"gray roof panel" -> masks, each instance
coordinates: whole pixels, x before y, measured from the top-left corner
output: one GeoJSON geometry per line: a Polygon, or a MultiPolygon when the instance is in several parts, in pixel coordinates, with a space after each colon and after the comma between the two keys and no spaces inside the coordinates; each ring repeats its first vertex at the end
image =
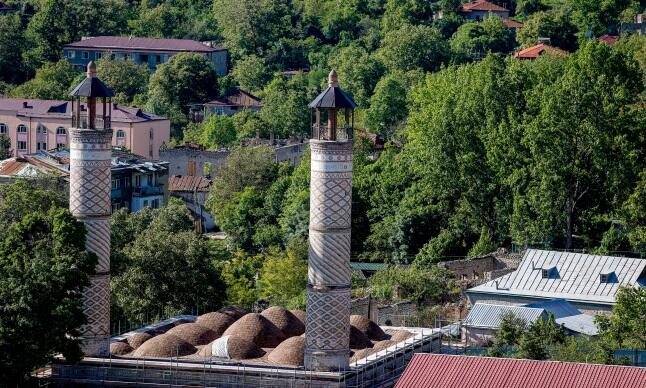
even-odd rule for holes
{"type": "Polygon", "coordinates": [[[513,272],[468,290],[467,293],[484,293],[505,294],[554,299],[560,299],[606,303],[611,304],[615,302],[615,295],[621,286],[643,286],[644,282],[639,280],[646,268],[646,260],[632,258],[607,256],[529,249],[525,253],[519,267],[513,272]],[[541,270],[546,263],[555,264],[559,275],[557,279],[543,279],[541,270]],[[616,276],[616,281],[608,283],[600,283],[600,275],[606,268],[613,268],[616,276]]]}

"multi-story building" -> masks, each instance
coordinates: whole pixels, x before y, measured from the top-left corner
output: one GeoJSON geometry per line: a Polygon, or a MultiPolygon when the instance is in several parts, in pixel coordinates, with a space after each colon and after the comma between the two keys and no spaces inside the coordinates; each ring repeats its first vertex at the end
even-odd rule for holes
{"type": "MultiPolygon", "coordinates": [[[[5,135],[9,137],[14,155],[19,156],[41,150],[47,150],[57,148],[61,149],[67,147],[69,143],[67,128],[71,127],[72,120],[71,109],[71,102],[58,100],[6,99],[0,98],[0,135],[5,135]]],[[[159,147],[170,140],[170,121],[166,118],[145,112],[138,108],[123,107],[116,104],[111,104],[105,108],[111,110],[113,134],[112,145],[124,147],[135,154],[154,159],[159,158],[159,147]]],[[[100,115],[104,107],[99,104],[97,108],[100,115]]],[[[85,113],[85,107],[81,104],[81,111],[85,113]]]]}
{"type": "MultiPolygon", "coordinates": [[[[167,203],[168,197],[169,178],[168,173],[168,162],[152,160],[130,153],[114,147],[112,151],[111,182],[111,203],[113,212],[123,207],[135,213],[145,207],[158,208],[163,206],[167,203]]],[[[19,178],[58,177],[64,182],[69,182],[70,152],[65,149],[46,151],[39,151],[21,156],[0,161],[0,183],[6,183],[19,178]]]]}
{"type": "Polygon", "coordinates": [[[85,37],[80,41],[71,43],[64,46],[64,55],[71,64],[80,71],[84,71],[88,63],[93,60],[95,61],[107,55],[114,59],[126,59],[131,60],[138,64],[144,64],[153,72],[158,65],[166,62],[175,54],[187,52],[202,54],[211,61],[218,75],[226,75],[228,71],[228,49],[217,47],[208,41],[204,43],[192,40],[182,39],[163,39],[132,37],[103,36],[85,37]]]}

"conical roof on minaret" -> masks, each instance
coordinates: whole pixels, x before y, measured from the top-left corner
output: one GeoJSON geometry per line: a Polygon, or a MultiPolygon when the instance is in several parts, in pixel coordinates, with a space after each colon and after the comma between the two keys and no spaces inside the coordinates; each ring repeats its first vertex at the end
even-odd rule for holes
{"type": "Polygon", "coordinates": [[[312,108],[356,108],[356,104],[349,95],[344,92],[338,85],[338,79],[337,74],[333,69],[328,76],[328,87],[313,100],[308,106],[312,108]]]}
{"type": "Polygon", "coordinates": [[[101,81],[96,76],[96,66],[94,62],[90,61],[87,66],[87,77],[71,92],[71,96],[78,97],[113,97],[114,93],[101,81]]]}

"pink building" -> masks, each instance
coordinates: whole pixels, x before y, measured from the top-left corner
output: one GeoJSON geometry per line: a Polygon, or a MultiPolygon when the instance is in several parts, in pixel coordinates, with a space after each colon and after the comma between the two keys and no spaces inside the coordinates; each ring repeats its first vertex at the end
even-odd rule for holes
{"type": "MultiPolygon", "coordinates": [[[[11,140],[11,147],[16,156],[43,150],[68,147],[69,142],[67,133],[72,124],[71,109],[71,101],[51,100],[9,99],[0,98],[0,133],[8,136],[11,140]]],[[[158,159],[160,146],[170,140],[170,121],[163,117],[144,112],[138,108],[123,107],[113,103],[111,107],[113,135],[112,144],[125,147],[132,153],[154,159],[158,159]]],[[[103,108],[99,103],[97,110],[100,117],[103,108]]]]}

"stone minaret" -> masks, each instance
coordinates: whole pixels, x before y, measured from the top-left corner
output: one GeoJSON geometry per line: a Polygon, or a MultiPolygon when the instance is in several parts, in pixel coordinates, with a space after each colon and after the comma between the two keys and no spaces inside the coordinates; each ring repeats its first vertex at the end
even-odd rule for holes
{"type": "Polygon", "coordinates": [[[85,289],[83,297],[83,307],[88,323],[81,328],[82,349],[86,356],[106,356],[109,351],[110,321],[110,249],[111,181],[111,143],[112,139],[110,98],[114,95],[96,76],[96,68],[93,62],[89,62],[87,70],[87,77],[72,91],[72,127],[69,131],[70,137],[70,210],[75,217],[84,222],[87,231],[86,238],[86,249],[98,255],[98,262],[95,275],[91,277],[91,285],[85,289]],[[102,109],[97,113],[97,101],[102,109]]]}
{"type": "Polygon", "coordinates": [[[312,137],[310,143],[311,157],[310,213],[309,236],[309,252],[305,346],[305,368],[318,371],[332,371],[347,368],[349,364],[350,307],[351,303],[350,274],[351,203],[352,199],[352,155],[353,147],[351,114],[356,105],[338,86],[336,73],[332,71],[329,76],[329,86],[310,105],[315,113],[312,137]],[[341,113],[345,119],[345,126],[337,127],[337,118],[341,113]]]}

